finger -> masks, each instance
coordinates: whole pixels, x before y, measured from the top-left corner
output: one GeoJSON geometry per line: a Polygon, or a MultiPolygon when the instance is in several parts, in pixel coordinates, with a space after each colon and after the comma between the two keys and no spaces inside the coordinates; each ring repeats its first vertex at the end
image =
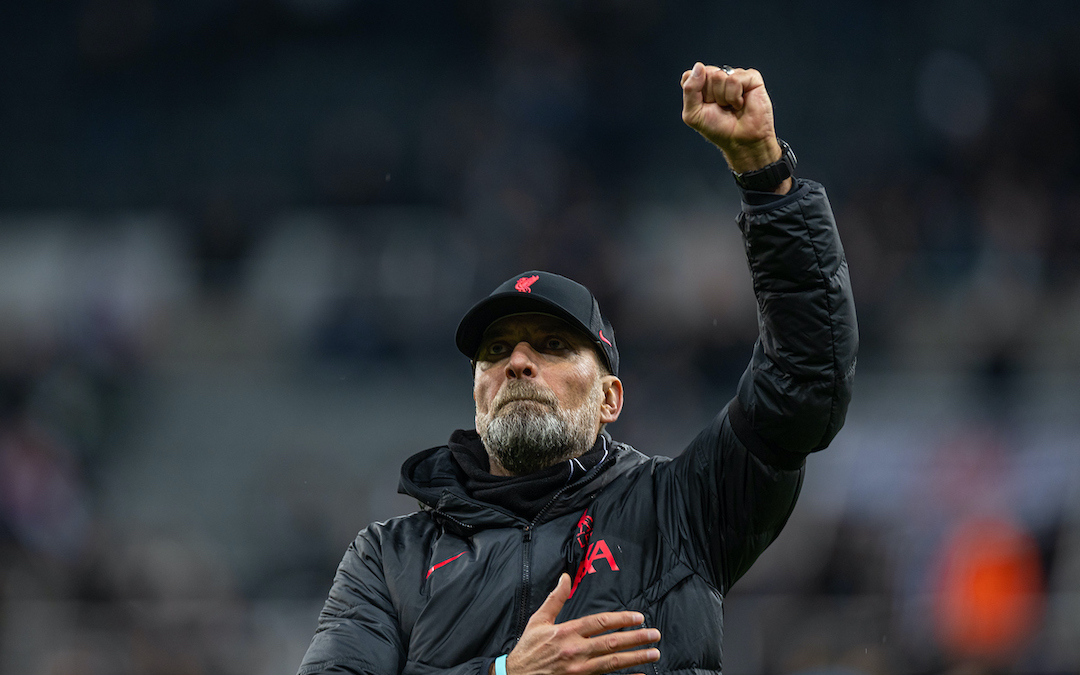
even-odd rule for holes
{"type": "Polygon", "coordinates": [[[571,628],[579,635],[587,637],[610,631],[633,627],[641,626],[644,621],[644,617],[640,612],[630,611],[623,611],[619,612],[605,612],[584,616],[569,622],[571,628]]]}
{"type": "Polygon", "coordinates": [[[716,94],[718,101],[723,105],[729,106],[735,110],[741,110],[744,104],[744,82],[745,78],[743,73],[738,70],[731,74],[724,73],[716,75],[716,94]]]}
{"type": "Polygon", "coordinates": [[[743,89],[747,91],[760,86],[764,86],[763,75],[756,69],[751,68],[744,71],[747,78],[743,89]]]}
{"type": "Polygon", "coordinates": [[[571,587],[569,574],[563,573],[560,577],[555,587],[548,596],[543,603],[530,618],[528,623],[531,624],[535,621],[551,624],[554,624],[555,620],[569,596],[571,587]]]}
{"type": "Polygon", "coordinates": [[[712,90],[712,82],[714,81],[715,73],[721,70],[715,66],[705,66],[705,82],[702,91],[704,104],[716,103],[716,98],[712,90]]]}
{"type": "Polygon", "coordinates": [[[589,672],[599,674],[612,672],[644,664],[658,661],[660,657],[660,651],[655,648],[642,650],[616,653],[590,660],[587,665],[589,672]]]}
{"type": "Polygon", "coordinates": [[[764,87],[764,83],[762,75],[755,69],[747,69],[745,72],[746,76],[743,85],[743,94],[744,98],[750,95],[753,90],[764,87]]]}
{"type": "Polygon", "coordinates": [[[682,74],[680,82],[680,87],[685,86],[687,79],[691,76],[692,70],[687,70],[682,74]]]}
{"type": "Polygon", "coordinates": [[[706,77],[707,81],[703,89],[703,98],[706,103],[715,103],[727,110],[732,109],[724,97],[724,91],[727,81],[731,75],[719,67],[709,65],[706,69],[706,77]]]}
{"type": "Polygon", "coordinates": [[[748,98],[754,90],[764,86],[764,82],[760,72],[755,69],[737,69],[725,79],[725,90],[723,95],[733,109],[740,110],[746,106],[748,98]]]}
{"type": "Polygon", "coordinates": [[[654,628],[646,628],[633,631],[618,631],[593,637],[587,640],[586,653],[593,657],[597,657],[638,648],[660,641],[660,632],[654,628]]]}

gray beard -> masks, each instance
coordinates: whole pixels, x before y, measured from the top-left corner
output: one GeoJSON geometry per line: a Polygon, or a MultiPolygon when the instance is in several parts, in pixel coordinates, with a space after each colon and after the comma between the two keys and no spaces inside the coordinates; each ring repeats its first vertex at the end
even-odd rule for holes
{"type": "Polygon", "coordinates": [[[577,408],[562,409],[553,395],[538,391],[529,385],[507,387],[493,403],[490,412],[476,414],[477,431],[489,454],[513,475],[529,474],[583,454],[595,443],[601,385],[598,379],[587,401],[577,408]],[[514,400],[502,404],[501,399],[523,397],[531,399],[526,401],[514,400]]]}

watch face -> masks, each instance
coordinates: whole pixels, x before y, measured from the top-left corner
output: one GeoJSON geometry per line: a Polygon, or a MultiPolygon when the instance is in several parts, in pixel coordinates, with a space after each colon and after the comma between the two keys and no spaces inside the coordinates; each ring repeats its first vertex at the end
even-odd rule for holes
{"type": "Polygon", "coordinates": [[[787,158],[789,165],[789,167],[792,173],[797,165],[797,157],[789,145],[781,139],[777,139],[782,149],[782,161],[787,158]]]}

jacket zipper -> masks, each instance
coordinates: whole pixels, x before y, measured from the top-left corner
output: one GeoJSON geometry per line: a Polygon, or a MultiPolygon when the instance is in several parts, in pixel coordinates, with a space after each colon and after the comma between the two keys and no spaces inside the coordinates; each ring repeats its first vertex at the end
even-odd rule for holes
{"type": "Polygon", "coordinates": [[[571,484],[565,485],[557,491],[535,516],[531,524],[534,526],[539,523],[541,518],[558,499],[564,492],[590,481],[596,476],[609,461],[614,460],[614,453],[611,453],[608,458],[598,464],[591,470],[581,478],[571,484]]]}
{"type": "Polygon", "coordinates": [[[523,532],[522,586],[522,590],[517,631],[517,635],[520,639],[529,618],[528,610],[531,593],[530,583],[531,569],[531,561],[530,557],[531,551],[532,525],[526,525],[523,532]]]}
{"type": "Polygon", "coordinates": [[[528,611],[531,594],[530,580],[531,572],[531,548],[532,530],[539,522],[542,517],[564,492],[592,479],[610,459],[614,459],[614,452],[609,457],[598,464],[584,476],[572,484],[566,485],[559,489],[537,514],[532,521],[523,528],[522,589],[521,600],[516,634],[519,639],[522,634],[529,618],[528,611]]]}
{"type": "Polygon", "coordinates": [[[468,532],[471,532],[476,529],[475,526],[468,524],[446,513],[436,509],[435,512],[438,516],[446,519],[456,524],[464,529],[468,532]]]}

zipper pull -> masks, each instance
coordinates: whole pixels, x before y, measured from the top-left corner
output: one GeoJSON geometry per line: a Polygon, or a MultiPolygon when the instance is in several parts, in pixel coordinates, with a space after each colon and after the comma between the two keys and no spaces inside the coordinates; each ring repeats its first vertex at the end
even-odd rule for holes
{"type": "Polygon", "coordinates": [[[523,541],[527,543],[531,541],[531,526],[526,525],[523,530],[523,541]]]}

